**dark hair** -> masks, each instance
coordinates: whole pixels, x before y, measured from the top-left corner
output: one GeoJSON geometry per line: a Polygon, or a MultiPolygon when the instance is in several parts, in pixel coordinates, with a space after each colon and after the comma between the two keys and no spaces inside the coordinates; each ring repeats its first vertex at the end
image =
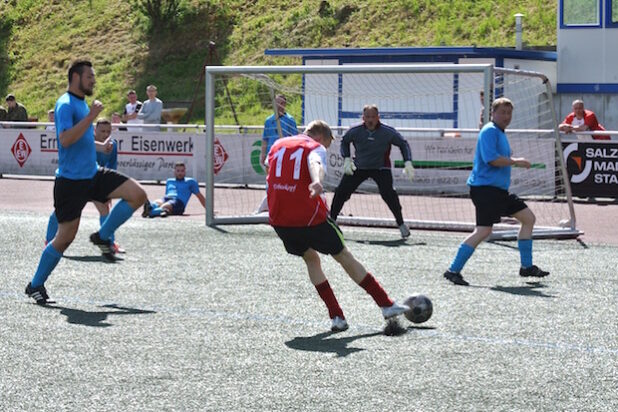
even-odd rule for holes
{"type": "Polygon", "coordinates": [[[379,114],[379,112],[378,108],[376,104],[366,104],[363,108],[363,114],[370,110],[375,110],[376,113],[379,114]]]}
{"type": "Polygon", "coordinates": [[[72,76],[75,72],[81,76],[85,67],[92,67],[92,63],[90,61],[84,60],[79,60],[72,63],[72,64],[69,69],[68,74],[68,82],[71,83],[72,76]]]}

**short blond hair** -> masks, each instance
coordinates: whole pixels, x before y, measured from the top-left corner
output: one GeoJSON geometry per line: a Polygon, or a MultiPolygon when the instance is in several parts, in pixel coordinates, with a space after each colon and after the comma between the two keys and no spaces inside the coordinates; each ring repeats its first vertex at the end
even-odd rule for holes
{"type": "Polygon", "coordinates": [[[330,137],[331,140],[334,139],[332,132],[329,125],[325,121],[321,120],[314,120],[308,124],[305,130],[305,134],[311,137],[316,138],[319,134],[326,138],[330,137]]]}
{"type": "Polygon", "coordinates": [[[496,111],[500,106],[507,106],[511,108],[511,109],[515,108],[511,100],[505,97],[501,97],[494,100],[491,107],[492,107],[492,112],[496,111]]]}

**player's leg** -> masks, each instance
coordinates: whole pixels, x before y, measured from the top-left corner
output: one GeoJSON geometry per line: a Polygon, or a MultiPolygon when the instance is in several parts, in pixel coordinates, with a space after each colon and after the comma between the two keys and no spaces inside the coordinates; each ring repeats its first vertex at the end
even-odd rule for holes
{"type": "Polygon", "coordinates": [[[393,185],[393,179],[391,169],[383,169],[375,172],[372,177],[378,187],[381,197],[385,202],[391,211],[400,230],[402,238],[406,238],[410,236],[410,232],[408,227],[404,223],[401,206],[398,195],[393,185]]]}
{"type": "Polygon", "coordinates": [[[368,178],[365,172],[361,170],[356,170],[353,175],[344,174],[338,186],[335,191],[330,210],[330,215],[331,219],[336,220],[338,215],[343,207],[344,203],[348,200],[362,182],[368,178]]]}
{"type": "Polygon", "coordinates": [[[306,264],[310,280],[326,306],[332,322],[331,331],[342,331],[348,328],[343,312],[321,267],[320,258],[316,250],[309,246],[311,237],[311,233],[315,231],[315,227],[308,228],[273,227],[279,237],[282,241],[287,252],[293,255],[302,257],[306,264]]]}
{"type": "Polygon", "coordinates": [[[493,224],[500,221],[500,217],[504,204],[504,194],[489,187],[471,187],[470,192],[470,197],[474,204],[476,213],[476,225],[474,231],[466,237],[459,247],[456,254],[447,271],[442,276],[456,285],[468,286],[470,284],[462,278],[461,272],[463,268],[475,251],[476,247],[492,233],[493,224]]]}
{"type": "Polygon", "coordinates": [[[153,207],[150,211],[149,217],[158,217],[156,216],[165,217],[168,215],[175,214],[179,214],[174,212],[174,208],[173,199],[169,199],[164,202],[160,202],[156,207],[153,207]]]}
{"type": "Polygon", "coordinates": [[[45,245],[49,244],[55,236],[58,230],[58,221],[55,212],[55,210],[49,217],[46,235],[45,245]]]}
{"type": "Polygon", "coordinates": [[[91,241],[101,248],[104,255],[111,247],[110,237],[116,230],[133,215],[134,211],[141,207],[147,199],[146,193],[139,183],[135,180],[113,170],[105,169],[101,169],[95,177],[95,186],[93,190],[93,200],[104,201],[111,199],[120,198],[121,200],[116,203],[98,232],[91,234],[91,241]]]}
{"type": "Polygon", "coordinates": [[[549,272],[541,270],[539,267],[533,264],[532,251],[533,240],[532,239],[532,234],[536,218],[534,214],[528,207],[511,215],[521,222],[521,226],[518,236],[518,246],[520,254],[520,263],[521,261],[520,275],[526,277],[544,277],[550,274],[549,272]]]}
{"type": "Polygon", "coordinates": [[[51,242],[47,244],[41,256],[35,274],[26,288],[25,293],[36,301],[37,304],[44,305],[48,303],[49,298],[44,284],[61,259],[64,252],[74,240],[79,226],[80,217],[71,221],[59,223],[57,233],[51,242]]]}
{"type": "Polygon", "coordinates": [[[312,231],[310,240],[312,247],[323,253],[332,255],[335,260],[339,263],[349,276],[371,296],[382,311],[384,317],[389,318],[400,314],[409,309],[405,306],[396,304],[377,281],[353,255],[345,245],[343,234],[335,222],[329,219],[322,224],[315,227],[314,231],[312,231]]]}

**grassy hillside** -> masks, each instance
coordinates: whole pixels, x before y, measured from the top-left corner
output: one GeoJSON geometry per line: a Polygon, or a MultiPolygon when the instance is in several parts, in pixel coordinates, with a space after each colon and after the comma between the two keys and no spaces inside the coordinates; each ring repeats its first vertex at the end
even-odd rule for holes
{"type": "MultiPolygon", "coordinates": [[[[11,0],[0,3],[0,97],[12,91],[28,109],[30,115],[45,119],[45,114],[66,87],[66,71],[71,60],[84,57],[91,58],[97,71],[96,97],[106,105],[105,114],[121,111],[128,88],[136,88],[141,99],[145,99],[145,86],[151,83],[158,85],[160,98],[165,101],[192,101],[205,62],[215,64],[218,57],[224,65],[301,63],[298,59],[264,57],[265,48],[337,47],[454,46],[514,46],[514,13],[524,13],[524,42],[530,46],[556,45],[556,3],[539,0],[403,0],[388,2],[373,0],[362,2],[347,0],[288,2],[269,0],[182,0],[173,26],[163,30],[150,30],[147,18],[136,7],[137,0],[91,0],[85,1],[11,0]],[[208,41],[216,42],[217,57],[209,54],[208,41]]],[[[265,103],[254,102],[257,107],[247,108],[248,123],[270,109],[265,103]]],[[[193,121],[203,120],[203,86],[198,89],[193,121]]]]}

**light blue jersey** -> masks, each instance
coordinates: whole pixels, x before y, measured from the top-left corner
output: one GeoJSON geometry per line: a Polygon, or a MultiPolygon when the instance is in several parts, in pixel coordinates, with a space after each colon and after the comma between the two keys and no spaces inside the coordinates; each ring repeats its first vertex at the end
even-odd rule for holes
{"type": "Polygon", "coordinates": [[[118,155],[117,146],[117,141],[113,139],[111,140],[113,147],[112,151],[109,154],[101,152],[96,152],[96,160],[98,164],[102,167],[107,167],[105,168],[116,170],[117,168],[117,159],[118,155]]]}
{"type": "Polygon", "coordinates": [[[59,135],[63,132],[72,128],[88,115],[90,110],[85,100],[69,92],[65,92],[57,101],[55,107],[55,122],[58,151],[58,168],[56,172],[56,176],[76,180],[92,178],[96,173],[98,169],[94,139],[94,128],[91,124],[84,134],[76,141],[68,147],[64,147],[60,144],[59,135]]]}
{"type": "MultiPolygon", "coordinates": [[[[266,153],[269,153],[270,149],[276,140],[280,138],[278,131],[275,115],[271,115],[265,120],[264,129],[262,140],[267,141],[266,153]]],[[[295,119],[287,113],[283,113],[285,114],[279,118],[281,126],[282,137],[294,136],[298,134],[297,125],[295,119]]]]}
{"type": "Polygon", "coordinates": [[[191,194],[195,194],[199,193],[199,186],[196,180],[192,178],[185,178],[181,180],[175,178],[171,178],[166,180],[166,189],[165,194],[166,198],[176,198],[182,201],[185,206],[186,206],[191,196],[191,194]]]}
{"type": "Polygon", "coordinates": [[[471,186],[493,186],[508,191],[511,179],[511,166],[499,167],[493,166],[489,163],[501,157],[505,157],[509,158],[511,155],[511,149],[505,132],[492,122],[488,122],[480,131],[477,143],[472,171],[466,183],[471,186]]]}

